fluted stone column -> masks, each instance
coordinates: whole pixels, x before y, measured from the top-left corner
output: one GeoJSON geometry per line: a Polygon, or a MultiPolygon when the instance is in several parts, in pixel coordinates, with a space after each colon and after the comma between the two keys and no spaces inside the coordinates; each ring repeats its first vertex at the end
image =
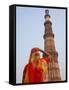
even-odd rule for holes
{"type": "Polygon", "coordinates": [[[50,61],[48,65],[48,80],[51,81],[60,81],[61,79],[60,71],[60,67],[58,61],[58,52],[56,50],[54,38],[54,34],[52,28],[52,23],[51,16],[49,14],[49,10],[45,10],[45,18],[44,16],[45,20],[44,25],[45,27],[44,34],[43,38],[44,36],[44,50],[48,52],[50,55],[50,61]]]}

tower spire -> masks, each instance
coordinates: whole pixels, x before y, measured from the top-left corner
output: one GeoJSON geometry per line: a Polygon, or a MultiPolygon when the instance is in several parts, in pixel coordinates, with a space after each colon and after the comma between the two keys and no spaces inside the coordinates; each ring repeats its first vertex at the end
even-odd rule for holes
{"type": "Polygon", "coordinates": [[[49,9],[45,10],[45,14],[48,15],[49,15],[49,10],[47,10],[49,9]]]}
{"type": "Polygon", "coordinates": [[[51,15],[50,17],[49,10],[47,8],[45,11],[45,17],[44,15],[45,21],[44,25],[46,25],[46,23],[48,23],[52,24],[51,15]]]}

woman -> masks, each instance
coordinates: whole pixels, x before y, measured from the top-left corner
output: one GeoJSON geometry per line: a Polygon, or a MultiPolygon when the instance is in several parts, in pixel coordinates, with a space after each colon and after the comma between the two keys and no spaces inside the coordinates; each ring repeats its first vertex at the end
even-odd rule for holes
{"type": "Polygon", "coordinates": [[[29,57],[29,62],[25,67],[23,73],[22,83],[34,83],[41,82],[48,81],[48,77],[46,77],[48,73],[48,66],[47,65],[49,61],[49,57],[48,59],[49,54],[46,52],[45,52],[42,50],[38,48],[34,48],[31,50],[30,59],[29,57]],[[43,58],[40,57],[40,53],[38,52],[42,52],[45,56],[46,55],[48,56],[43,58]]]}

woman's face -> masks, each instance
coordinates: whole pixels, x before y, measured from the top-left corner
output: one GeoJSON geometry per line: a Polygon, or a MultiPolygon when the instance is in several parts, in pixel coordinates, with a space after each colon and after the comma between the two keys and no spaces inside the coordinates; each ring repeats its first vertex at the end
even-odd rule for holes
{"type": "Polygon", "coordinates": [[[34,54],[35,59],[39,59],[40,58],[40,54],[37,50],[34,54]]]}
{"type": "Polygon", "coordinates": [[[38,52],[36,52],[32,54],[32,62],[35,67],[37,67],[39,63],[40,57],[40,53],[38,52]]]}
{"type": "Polygon", "coordinates": [[[33,63],[37,63],[37,62],[40,58],[40,54],[37,50],[36,52],[32,54],[32,61],[33,63]]]}

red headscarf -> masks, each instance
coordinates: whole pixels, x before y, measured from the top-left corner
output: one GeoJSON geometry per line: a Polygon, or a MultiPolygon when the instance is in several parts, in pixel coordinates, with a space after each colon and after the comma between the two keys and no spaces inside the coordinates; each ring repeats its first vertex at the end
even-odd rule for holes
{"type": "Polygon", "coordinates": [[[39,48],[32,48],[32,50],[31,50],[31,54],[30,53],[29,64],[28,64],[28,76],[29,76],[29,83],[33,83],[36,82],[36,80],[37,78],[36,78],[36,74],[38,73],[36,72],[37,70],[35,70],[35,68],[33,67],[33,65],[31,61],[32,60],[32,54],[36,52],[39,51],[39,48]],[[36,74],[35,74],[36,73],[36,74]],[[36,78],[36,79],[35,78],[36,78]]]}
{"type": "Polygon", "coordinates": [[[33,53],[39,51],[39,48],[32,48],[29,60],[29,64],[31,62],[31,58],[33,53]]]}

